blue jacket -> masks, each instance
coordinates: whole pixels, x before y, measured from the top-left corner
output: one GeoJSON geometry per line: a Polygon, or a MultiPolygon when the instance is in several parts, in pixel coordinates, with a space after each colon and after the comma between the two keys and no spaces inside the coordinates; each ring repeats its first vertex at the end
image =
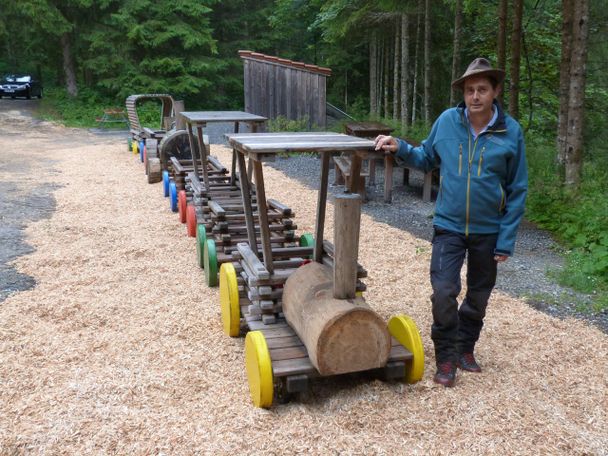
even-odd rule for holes
{"type": "Polygon", "coordinates": [[[447,230],[465,234],[498,234],[495,254],[513,255],[517,229],[523,216],[527,191],[527,169],[523,136],[520,125],[512,118],[504,113],[496,101],[494,105],[498,112],[497,120],[474,140],[464,112],[464,103],[443,112],[435,122],[427,139],[417,148],[401,140],[395,157],[398,164],[411,166],[427,172],[438,167],[440,171],[440,185],[435,208],[434,225],[447,230]]]}

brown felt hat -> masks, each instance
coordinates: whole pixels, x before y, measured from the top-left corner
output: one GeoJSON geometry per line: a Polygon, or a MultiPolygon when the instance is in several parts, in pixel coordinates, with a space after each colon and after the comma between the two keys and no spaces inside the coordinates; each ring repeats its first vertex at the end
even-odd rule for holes
{"type": "Polygon", "coordinates": [[[501,83],[504,79],[506,73],[502,70],[492,68],[490,62],[484,58],[476,58],[471,62],[462,76],[452,82],[452,87],[461,89],[462,90],[464,86],[464,81],[468,78],[474,76],[487,76],[495,79],[497,83],[501,83]]]}

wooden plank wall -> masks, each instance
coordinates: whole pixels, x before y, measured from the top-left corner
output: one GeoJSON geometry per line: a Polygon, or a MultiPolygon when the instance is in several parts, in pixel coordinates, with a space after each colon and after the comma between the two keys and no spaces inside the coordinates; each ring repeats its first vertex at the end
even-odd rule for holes
{"type": "Polygon", "coordinates": [[[272,62],[261,61],[243,57],[244,68],[245,111],[273,119],[280,116],[293,120],[308,118],[308,127],[316,126],[322,128],[326,128],[326,75],[272,62]]]}

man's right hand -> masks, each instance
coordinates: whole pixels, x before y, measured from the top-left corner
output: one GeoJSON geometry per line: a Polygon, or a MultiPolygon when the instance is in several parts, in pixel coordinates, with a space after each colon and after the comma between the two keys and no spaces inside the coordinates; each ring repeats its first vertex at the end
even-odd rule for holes
{"type": "Polygon", "coordinates": [[[389,136],[379,135],[375,140],[375,150],[382,150],[386,152],[392,153],[396,153],[398,149],[398,143],[395,137],[389,136]]]}

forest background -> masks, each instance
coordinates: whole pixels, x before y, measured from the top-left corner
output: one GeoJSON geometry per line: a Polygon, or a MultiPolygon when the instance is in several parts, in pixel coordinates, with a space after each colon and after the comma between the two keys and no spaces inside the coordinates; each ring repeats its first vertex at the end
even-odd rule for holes
{"type": "Polygon", "coordinates": [[[248,50],[332,68],[332,75],[328,80],[328,101],[358,120],[378,119],[395,127],[396,135],[422,140],[435,117],[444,109],[461,101],[449,84],[476,56],[484,56],[507,71],[503,102],[508,111],[519,120],[525,130],[530,176],[527,218],[553,233],[565,248],[566,268],[552,272],[561,283],[592,296],[591,304],[580,303],[580,310],[593,313],[608,312],[608,136],[604,118],[608,108],[608,83],[604,77],[608,62],[608,11],[603,0],[226,0],[0,0],[0,73],[30,72],[40,77],[44,84],[43,115],[71,126],[91,126],[104,107],[123,106],[126,96],[137,93],[169,93],[184,101],[188,110],[243,109],[243,64],[236,51],[248,50]],[[574,146],[567,151],[572,132],[574,146]]]}

